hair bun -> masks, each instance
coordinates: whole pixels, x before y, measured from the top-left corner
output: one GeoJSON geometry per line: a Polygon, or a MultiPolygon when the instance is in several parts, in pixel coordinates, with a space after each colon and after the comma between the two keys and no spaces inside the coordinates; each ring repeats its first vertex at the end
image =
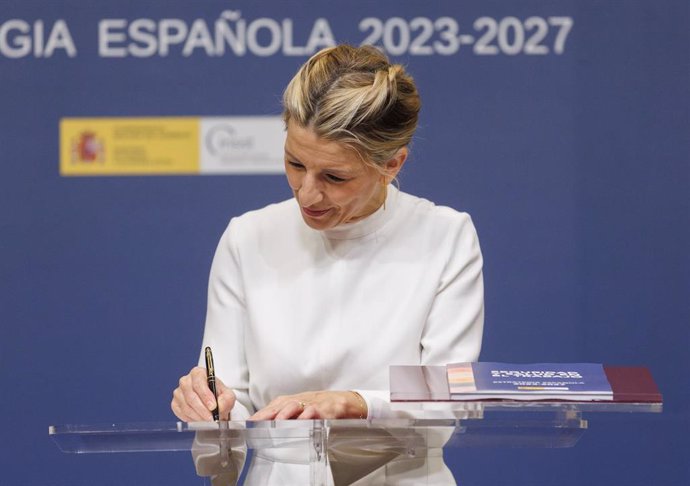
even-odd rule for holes
{"type": "Polygon", "coordinates": [[[318,136],[348,144],[359,151],[368,159],[378,164],[384,163],[399,149],[409,144],[417,124],[420,101],[414,81],[400,64],[391,64],[385,54],[373,46],[352,47],[346,44],[320,50],[304,64],[290,82],[283,95],[284,111],[283,116],[286,123],[293,120],[303,126],[312,128],[318,136]]]}

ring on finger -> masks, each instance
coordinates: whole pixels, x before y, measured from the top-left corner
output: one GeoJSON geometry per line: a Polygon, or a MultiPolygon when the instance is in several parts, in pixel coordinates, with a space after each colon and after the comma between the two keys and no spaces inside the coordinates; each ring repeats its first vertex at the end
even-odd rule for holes
{"type": "Polygon", "coordinates": [[[303,401],[298,401],[298,403],[301,409],[305,409],[307,405],[307,403],[303,401]]]}

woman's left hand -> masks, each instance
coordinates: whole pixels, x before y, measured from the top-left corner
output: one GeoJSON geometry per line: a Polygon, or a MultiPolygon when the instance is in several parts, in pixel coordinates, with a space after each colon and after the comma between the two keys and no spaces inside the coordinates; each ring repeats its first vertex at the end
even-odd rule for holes
{"type": "Polygon", "coordinates": [[[253,420],[314,419],[367,418],[366,404],[358,393],[351,391],[315,391],[277,397],[266,406],[248,419],[253,420]]]}

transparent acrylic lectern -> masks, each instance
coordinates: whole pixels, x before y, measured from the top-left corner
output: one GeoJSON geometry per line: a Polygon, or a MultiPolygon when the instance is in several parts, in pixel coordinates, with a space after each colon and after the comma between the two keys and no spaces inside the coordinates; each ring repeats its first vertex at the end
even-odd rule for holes
{"type": "MultiPolygon", "coordinates": [[[[104,426],[82,425],[51,426],[49,433],[62,451],[70,453],[92,453],[170,451],[190,451],[198,476],[209,478],[211,485],[265,485],[265,465],[280,463],[294,480],[283,484],[334,486],[377,484],[384,484],[455,485],[456,479],[445,465],[443,457],[444,449],[452,454],[455,448],[494,446],[560,448],[574,446],[587,429],[588,424],[585,415],[611,412],[642,413],[662,412],[661,396],[657,401],[648,399],[604,402],[525,401],[490,401],[450,402],[431,396],[428,401],[412,400],[392,403],[392,418],[361,420],[230,421],[226,422],[117,424],[104,426]]],[[[425,380],[442,379],[442,369],[424,369],[425,380]]],[[[405,399],[405,390],[397,398],[405,399]]]]}

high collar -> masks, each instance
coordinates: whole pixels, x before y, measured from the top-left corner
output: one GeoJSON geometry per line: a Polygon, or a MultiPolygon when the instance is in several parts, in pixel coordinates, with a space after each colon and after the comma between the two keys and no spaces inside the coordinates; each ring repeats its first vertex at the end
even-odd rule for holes
{"type": "Polygon", "coordinates": [[[321,231],[324,237],[331,239],[337,239],[342,240],[362,238],[379,230],[389,221],[393,218],[397,203],[399,192],[393,185],[388,185],[385,203],[373,213],[362,220],[352,223],[347,223],[341,224],[333,228],[321,231]]]}

